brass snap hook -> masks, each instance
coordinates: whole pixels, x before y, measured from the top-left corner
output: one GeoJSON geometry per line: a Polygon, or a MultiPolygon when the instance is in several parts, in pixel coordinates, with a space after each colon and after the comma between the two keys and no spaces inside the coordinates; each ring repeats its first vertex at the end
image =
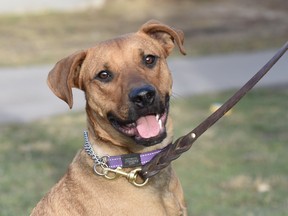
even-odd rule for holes
{"type": "Polygon", "coordinates": [[[147,178],[145,181],[141,182],[137,182],[138,171],[139,173],[141,170],[141,168],[137,168],[127,173],[124,171],[123,171],[121,167],[117,167],[116,169],[112,169],[104,166],[102,175],[107,179],[112,180],[119,178],[121,176],[125,177],[128,181],[129,182],[135,186],[140,187],[141,187],[147,184],[149,179],[147,178]]]}
{"type": "Polygon", "coordinates": [[[129,173],[131,175],[131,179],[129,179],[127,180],[135,186],[140,187],[144,186],[148,183],[149,179],[148,178],[146,179],[141,183],[142,182],[138,183],[137,180],[138,172],[139,172],[143,169],[139,168],[137,168],[133,170],[129,173]]]}

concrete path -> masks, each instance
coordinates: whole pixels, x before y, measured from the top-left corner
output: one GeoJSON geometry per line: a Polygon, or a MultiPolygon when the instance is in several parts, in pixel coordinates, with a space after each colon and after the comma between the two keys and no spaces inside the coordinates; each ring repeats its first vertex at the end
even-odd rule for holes
{"type": "MultiPolygon", "coordinates": [[[[219,91],[232,88],[238,88],[248,81],[277,51],[273,50],[265,52],[245,54],[234,54],[196,58],[186,57],[172,58],[168,59],[170,68],[173,74],[174,82],[173,92],[176,97],[215,91],[219,91]]],[[[68,106],[54,95],[47,86],[46,82],[46,78],[53,65],[40,66],[13,68],[0,68],[0,124],[12,122],[25,122],[56,114],[60,114],[69,110],[68,106]]],[[[288,85],[288,53],[286,53],[264,78],[260,82],[257,86],[281,85],[288,85]]],[[[74,105],[73,109],[80,110],[84,110],[85,103],[83,93],[76,89],[73,91],[74,97],[74,105]]]]}
{"type": "Polygon", "coordinates": [[[0,0],[1,7],[0,8],[0,13],[3,14],[24,13],[28,13],[35,12],[37,13],[45,11],[69,11],[85,9],[93,7],[100,7],[104,4],[105,0],[57,0],[59,1],[53,0],[8,0],[10,1],[4,0],[0,0]]]}

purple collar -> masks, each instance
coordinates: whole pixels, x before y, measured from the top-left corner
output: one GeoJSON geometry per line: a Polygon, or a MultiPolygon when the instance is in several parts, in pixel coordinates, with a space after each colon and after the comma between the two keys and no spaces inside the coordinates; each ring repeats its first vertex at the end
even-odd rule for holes
{"type": "Polygon", "coordinates": [[[115,156],[108,156],[100,157],[96,155],[90,142],[89,143],[88,132],[84,130],[84,138],[85,142],[84,145],[84,149],[89,156],[94,160],[95,165],[103,165],[107,166],[112,169],[114,169],[118,167],[123,168],[137,167],[142,166],[149,162],[159,153],[163,151],[166,147],[165,148],[139,154],[140,153],[134,153],[115,156]]]}
{"type": "Polygon", "coordinates": [[[128,154],[116,156],[109,156],[107,160],[107,164],[109,168],[113,168],[113,169],[118,167],[127,168],[133,167],[142,166],[151,161],[154,156],[155,156],[163,150],[164,149],[160,149],[152,151],[148,152],[139,154],[137,153],[128,154]]]}

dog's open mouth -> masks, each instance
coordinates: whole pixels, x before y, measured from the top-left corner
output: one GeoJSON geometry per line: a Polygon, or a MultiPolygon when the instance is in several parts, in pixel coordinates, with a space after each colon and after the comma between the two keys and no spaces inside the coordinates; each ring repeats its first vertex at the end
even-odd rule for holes
{"type": "Polygon", "coordinates": [[[113,115],[109,115],[109,119],[114,128],[123,134],[130,137],[134,138],[135,141],[139,144],[145,145],[146,146],[150,146],[161,142],[166,136],[166,127],[165,127],[167,119],[168,113],[168,106],[163,113],[153,113],[140,116],[137,120],[133,121],[126,121],[117,120],[113,115]]]}

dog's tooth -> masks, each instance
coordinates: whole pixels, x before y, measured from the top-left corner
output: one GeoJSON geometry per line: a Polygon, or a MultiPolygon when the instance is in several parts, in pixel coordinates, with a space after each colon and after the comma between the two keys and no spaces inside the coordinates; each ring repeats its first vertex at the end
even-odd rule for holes
{"type": "Polygon", "coordinates": [[[160,114],[157,114],[156,116],[156,120],[159,121],[160,117],[160,114]]]}
{"type": "Polygon", "coordinates": [[[132,127],[136,127],[136,123],[130,123],[126,125],[128,126],[127,127],[131,128],[132,127]]]}
{"type": "Polygon", "coordinates": [[[158,123],[161,130],[162,127],[162,122],[160,118],[158,121],[158,123]]]}

